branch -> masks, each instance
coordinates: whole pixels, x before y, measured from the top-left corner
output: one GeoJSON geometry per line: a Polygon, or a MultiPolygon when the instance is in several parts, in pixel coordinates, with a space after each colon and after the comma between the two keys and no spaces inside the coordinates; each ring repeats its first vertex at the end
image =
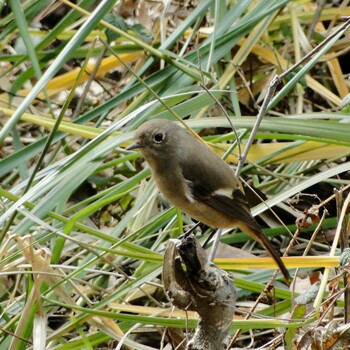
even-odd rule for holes
{"type": "Polygon", "coordinates": [[[163,273],[163,281],[166,294],[173,305],[181,309],[195,311],[200,315],[200,320],[193,338],[187,345],[187,350],[198,350],[202,349],[211,350],[223,350],[226,344],[229,328],[231,324],[233,316],[235,303],[235,290],[233,282],[226,272],[220,269],[210,262],[205,252],[193,235],[185,236],[180,240],[177,239],[169,240],[164,258],[163,273]]]}

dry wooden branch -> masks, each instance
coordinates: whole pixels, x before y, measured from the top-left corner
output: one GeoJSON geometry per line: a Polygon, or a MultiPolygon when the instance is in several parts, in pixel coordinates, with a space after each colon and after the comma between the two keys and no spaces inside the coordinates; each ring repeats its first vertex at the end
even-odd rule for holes
{"type": "Polygon", "coordinates": [[[181,309],[196,311],[201,318],[193,338],[187,345],[187,349],[196,350],[194,349],[220,350],[224,349],[229,327],[232,321],[235,303],[235,291],[233,282],[226,272],[220,269],[210,262],[205,252],[192,234],[180,240],[169,240],[164,258],[163,273],[163,280],[166,293],[173,305],[181,309]]]}

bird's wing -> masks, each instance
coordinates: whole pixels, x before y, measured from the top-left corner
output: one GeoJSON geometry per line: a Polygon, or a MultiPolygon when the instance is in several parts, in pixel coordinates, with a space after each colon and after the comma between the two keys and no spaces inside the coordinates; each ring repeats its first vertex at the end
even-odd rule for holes
{"type": "MultiPolygon", "coordinates": [[[[220,183],[224,182],[225,188],[215,188],[218,182],[214,181],[210,181],[210,174],[203,172],[203,168],[193,166],[189,172],[183,171],[183,175],[189,188],[189,191],[193,199],[200,201],[212,208],[229,216],[236,221],[237,226],[256,240],[263,244],[275,261],[281,270],[288,284],[290,280],[289,273],[281,259],[269,241],[263,233],[260,227],[251,214],[248,202],[243,192],[239,187],[235,186],[239,184],[234,180],[230,181],[226,177],[220,183]]],[[[186,166],[184,169],[188,169],[186,166]]]]}
{"type": "Polygon", "coordinates": [[[188,184],[193,198],[200,201],[217,210],[241,222],[245,223],[253,229],[260,230],[260,227],[252,216],[250,210],[247,200],[243,192],[239,188],[233,189],[225,188],[227,189],[220,189],[208,188],[207,183],[198,181],[198,178],[194,179],[186,178],[188,184]]]}

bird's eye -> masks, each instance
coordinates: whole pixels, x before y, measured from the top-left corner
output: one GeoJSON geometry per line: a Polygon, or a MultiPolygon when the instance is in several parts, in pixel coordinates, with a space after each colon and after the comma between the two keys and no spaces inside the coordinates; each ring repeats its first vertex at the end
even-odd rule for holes
{"type": "Polygon", "coordinates": [[[158,133],[154,135],[154,141],[157,143],[161,143],[164,139],[165,135],[162,133],[158,133]]]}

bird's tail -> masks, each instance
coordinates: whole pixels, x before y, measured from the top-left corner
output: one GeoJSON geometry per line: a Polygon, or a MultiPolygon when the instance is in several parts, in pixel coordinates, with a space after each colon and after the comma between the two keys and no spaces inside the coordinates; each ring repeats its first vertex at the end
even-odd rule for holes
{"type": "Polygon", "coordinates": [[[268,239],[261,230],[251,227],[247,225],[240,225],[239,228],[243,231],[250,235],[253,238],[261,243],[269,253],[271,256],[275,261],[289,286],[291,279],[291,278],[287,269],[282,260],[268,239]]]}

